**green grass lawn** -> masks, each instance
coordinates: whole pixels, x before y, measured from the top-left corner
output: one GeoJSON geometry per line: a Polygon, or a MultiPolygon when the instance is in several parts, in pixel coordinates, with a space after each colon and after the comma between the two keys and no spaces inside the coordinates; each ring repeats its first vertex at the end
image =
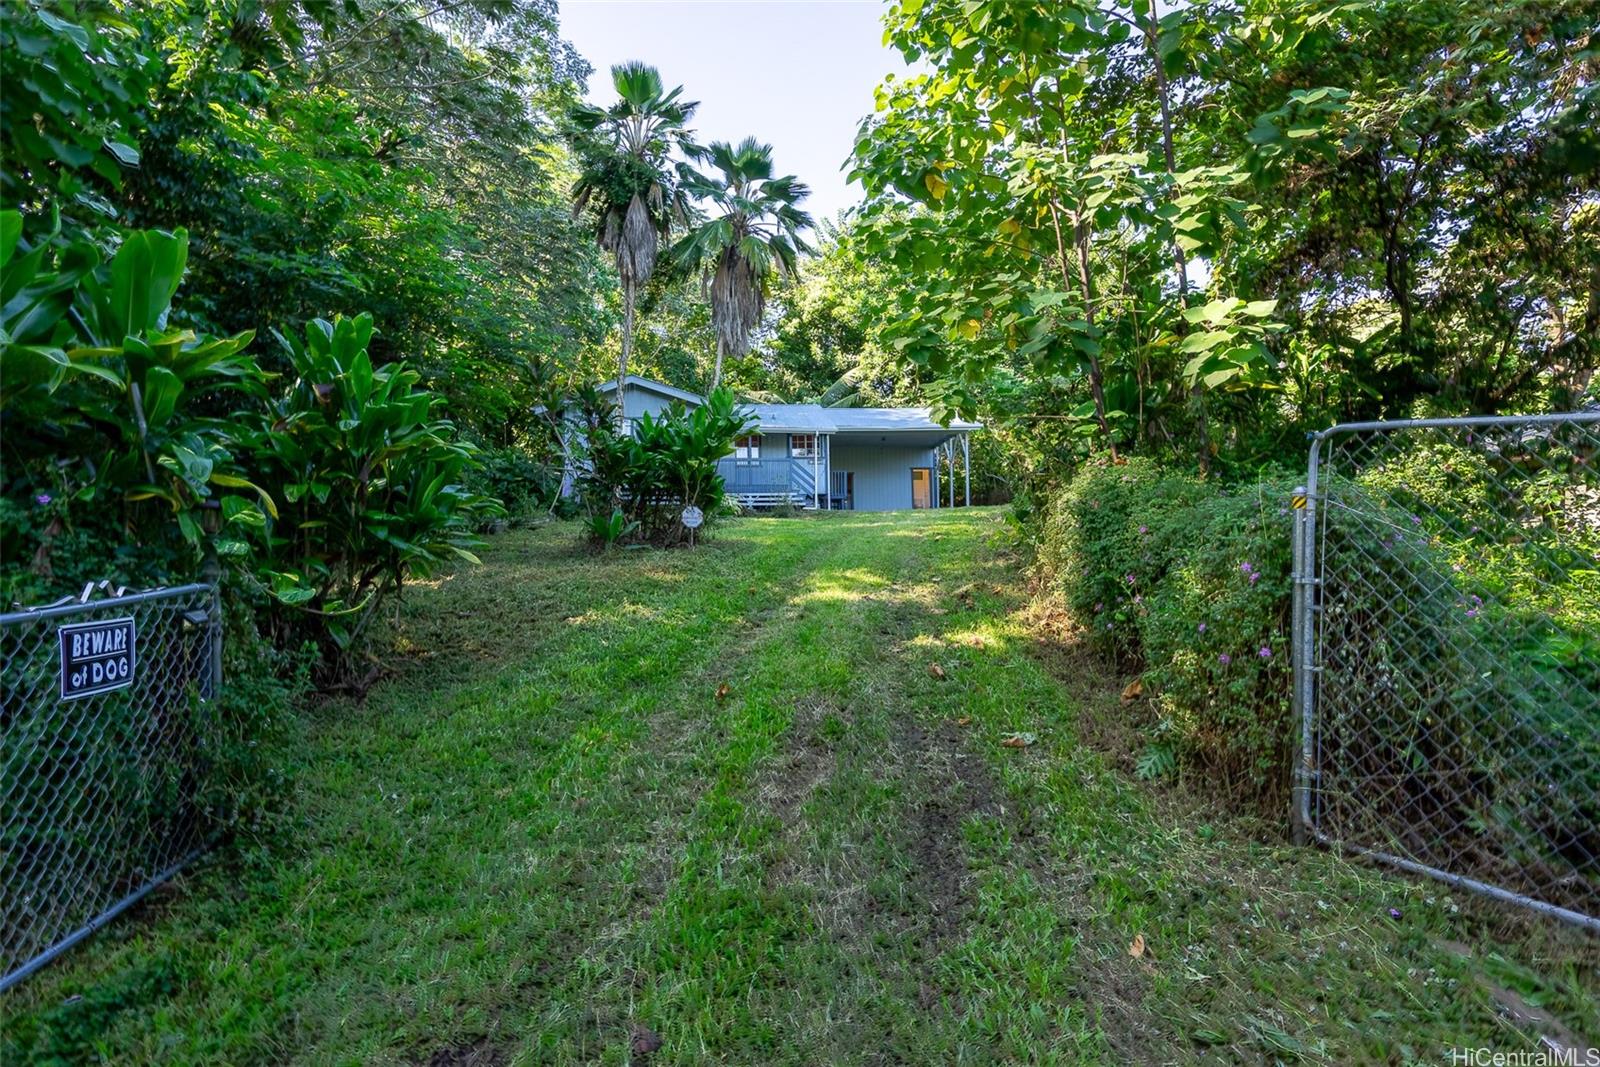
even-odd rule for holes
{"type": "Polygon", "coordinates": [[[361,704],[335,703],[311,712],[297,756],[297,823],[265,859],[204,864],[4,999],[4,1063],[53,1061],[465,1064],[672,1063],[815,1064],[1184,1061],[1441,1062],[1452,1045],[1529,1048],[1541,1034],[1600,1043],[1600,947],[1591,939],[1466,895],[1251,835],[1242,820],[1181,808],[1134,785],[1078,740],[1084,677],[1059,679],[1041,656],[995,510],[738,520],[698,551],[584,554],[570,525],[497,537],[483,564],[410,591],[394,626],[396,673],[361,704]],[[1029,748],[1001,744],[1016,731],[1035,735],[1029,748]]]}

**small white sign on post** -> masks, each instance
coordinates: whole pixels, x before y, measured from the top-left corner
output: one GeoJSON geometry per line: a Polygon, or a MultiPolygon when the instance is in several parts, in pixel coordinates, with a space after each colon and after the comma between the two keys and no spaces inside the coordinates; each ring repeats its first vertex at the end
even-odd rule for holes
{"type": "Polygon", "coordinates": [[[698,507],[691,505],[683,509],[681,519],[684,526],[692,531],[698,528],[704,523],[704,516],[702,510],[698,507]]]}

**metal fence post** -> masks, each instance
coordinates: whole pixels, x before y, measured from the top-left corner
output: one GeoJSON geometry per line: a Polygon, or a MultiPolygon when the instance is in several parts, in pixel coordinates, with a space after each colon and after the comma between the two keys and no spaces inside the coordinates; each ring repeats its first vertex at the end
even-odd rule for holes
{"type": "Polygon", "coordinates": [[[202,577],[210,587],[211,594],[208,614],[209,662],[209,677],[205,694],[207,700],[213,700],[220,696],[222,681],[223,619],[220,592],[221,570],[220,562],[214,546],[208,549],[202,570],[202,577]]]}
{"type": "Polygon", "coordinates": [[[1298,725],[1302,751],[1296,761],[1292,789],[1291,831],[1293,843],[1300,846],[1308,843],[1308,831],[1304,814],[1308,806],[1306,794],[1310,767],[1303,750],[1306,709],[1300,681],[1306,660],[1305,653],[1308,637],[1306,610],[1307,545],[1305,516],[1306,487],[1296,486],[1291,503],[1292,594],[1291,607],[1291,635],[1293,663],[1292,682],[1292,706],[1294,722],[1298,725]]]}

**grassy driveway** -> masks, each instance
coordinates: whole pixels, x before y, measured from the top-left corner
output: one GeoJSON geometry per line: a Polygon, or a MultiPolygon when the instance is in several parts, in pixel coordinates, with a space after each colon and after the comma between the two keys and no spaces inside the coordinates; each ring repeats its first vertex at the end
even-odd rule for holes
{"type": "Polygon", "coordinates": [[[249,866],[213,862],[3,1000],[6,1062],[84,1057],[120,1062],[499,1063],[940,1063],[1260,1060],[1439,1062],[1452,1044],[1527,1047],[1542,1033],[1600,1042],[1600,950],[1592,943],[1427,884],[1397,879],[1317,853],[1252,842],[1231,820],[1174,819],[1076,742],[1074,702],[1036,654],[997,512],[977,510],[740,521],[700,552],[581,554],[569,527],[499,537],[478,567],[413,592],[396,627],[398,673],[359,707],[340,703],[314,712],[301,748],[299,824],[274,854],[249,866]]]}

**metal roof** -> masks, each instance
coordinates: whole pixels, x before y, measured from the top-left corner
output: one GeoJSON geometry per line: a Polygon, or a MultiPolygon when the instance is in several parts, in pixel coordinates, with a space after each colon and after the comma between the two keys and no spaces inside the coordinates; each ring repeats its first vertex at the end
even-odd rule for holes
{"type": "Polygon", "coordinates": [[[950,433],[981,429],[981,424],[954,420],[947,426],[933,419],[929,408],[843,408],[824,407],[813,404],[746,404],[742,407],[753,415],[764,432],[832,433],[943,432],[950,433]]]}
{"type": "MultiPolygon", "coordinates": [[[[954,420],[947,426],[934,420],[929,408],[845,407],[825,407],[815,404],[779,404],[745,403],[740,406],[756,419],[762,432],[835,434],[840,433],[870,433],[887,434],[893,432],[948,434],[981,429],[981,424],[954,420]]],[[[693,405],[704,403],[702,395],[629,373],[626,378],[627,384],[693,405]]],[[[603,392],[615,391],[616,383],[613,378],[597,387],[603,392]]]]}
{"type": "MultiPolygon", "coordinates": [[[[642,389],[695,405],[701,404],[705,401],[701,395],[634,374],[628,374],[625,379],[627,384],[636,386],[642,389]]],[[[603,393],[616,391],[616,379],[609,379],[596,388],[603,393]]]]}

